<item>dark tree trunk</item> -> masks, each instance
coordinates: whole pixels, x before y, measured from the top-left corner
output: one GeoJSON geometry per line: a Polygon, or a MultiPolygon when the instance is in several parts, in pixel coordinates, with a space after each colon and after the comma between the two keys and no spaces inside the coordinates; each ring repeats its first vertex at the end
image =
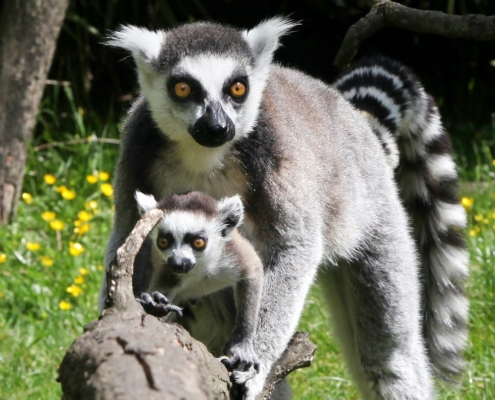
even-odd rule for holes
{"type": "Polygon", "coordinates": [[[3,4],[0,17],[0,223],[8,223],[15,215],[22,187],[27,155],[27,147],[32,135],[38,109],[45,83],[69,0],[5,0],[3,4]]]}

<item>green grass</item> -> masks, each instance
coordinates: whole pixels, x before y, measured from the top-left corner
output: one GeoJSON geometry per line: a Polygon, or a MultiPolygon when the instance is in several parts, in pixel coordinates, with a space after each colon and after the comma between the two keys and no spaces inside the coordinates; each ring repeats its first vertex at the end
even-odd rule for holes
{"type": "MultiPolygon", "coordinates": [[[[111,173],[117,156],[117,147],[111,144],[88,143],[57,147],[30,153],[24,191],[32,195],[31,205],[22,200],[16,222],[9,226],[0,226],[0,272],[0,395],[0,399],[60,399],[61,391],[55,380],[58,366],[66,350],[73,340],[82,333],[83,325],[97,317],[96,304],[101,279],[104,248],[111,224],[111,199],[101,191],[102,180],[91,185],[85,177],[96,172],[107,171],[111,173]],[[74,221],[79,220],[78,213],[84,210],[92,214],[89,231],[81,235],[74,232],[74,221]],[[66,224],[58,234],[40,215],[46,211],[52,211],[66,224]],[[62,198],[63,190],[55,190],[62,185],[75,192],[75,199],[69,200],[62,198]],[[70,253],[70,242],[79,243],[86,250],[77,256],[70,253]],[[66,291],[72,285],[79,287],[82,292],[77,298],[71,294],[66,291]],[[53,174],[58,180],[53,186],[43,181],[46,174],[53,174]],[[40,244],[40,250],[30,251],[26,246],[28,242],[40,244]],[[47,267],[41,262],[46,255],[53,260],[53,265],[47,267]],[[97,201],[97,209],[88,208],[87,201],[97,201]],[[61,310],[61,305],[70,304],[69,310],[61,310]]],[[[469,214],[469,231],[468,240],[471,257],[471,276],[467,289],[471,302],[470,341],[466,356],[469,366],[458,390],[439,388],[439,399],[495,399],[495,274],[494,270],[495,228],[495,185],[491,182],[495,171],[490,150],[492,143],[479,141],[475,146],[476,165],[461,174],[476,183],[463,186],[463,195],[475,199],[469,214]]],[[[328,327],[328,316],[318,288],[314,287],[309,296],[300,328],[309,332],[311,338],[318,346],[313,366],[307,369],[295,372],[291,377],[297,399],[357,399],[358,395],[346,371],[342,357],[328,327]]],[[[62,140],[87,137],[93,133],[100,137],[116,137],[116,124],[112,122],[90,121],[83,111],[75,107],[71,101],[70,90],[63,94],[71,105],[72,113],[56,117],[48,111],[52,105],[47,103],[41,115],[42,131],[34,145],[55,139],[62,140]]]]}

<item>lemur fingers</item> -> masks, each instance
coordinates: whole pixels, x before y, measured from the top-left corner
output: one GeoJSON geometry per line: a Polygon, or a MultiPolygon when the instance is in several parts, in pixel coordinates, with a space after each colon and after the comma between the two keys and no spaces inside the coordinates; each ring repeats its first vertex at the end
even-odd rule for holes
{"type": "Polygon", "coordinates": [[[143,293],[136,299],[146,313],[150,314],[157,317],[163,317],[167,315],[171,312],[175,312],[179,317],[183,317],[182,308],[174,305],[169,304],[169,300],[162,294],[158,292],[153,292],[151,296],[147,293],[143,293]]]}
{"type": "Polygon", "coordinates": [[[221,357],[219,360],[225,365],[228,370],[233,372],[232,377],[237,383],[243,383],[247,380],[255,376],[260,371],[260,362],[252,347],[251,343],[240,343],[240,344],[233,346],[230,350],[232,357],[221,357]]]}

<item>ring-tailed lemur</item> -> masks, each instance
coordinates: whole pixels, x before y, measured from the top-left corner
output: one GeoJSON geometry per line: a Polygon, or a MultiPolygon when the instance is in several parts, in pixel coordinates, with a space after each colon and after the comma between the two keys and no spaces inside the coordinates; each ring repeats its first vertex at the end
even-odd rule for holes
{"type": "MultiPolygon", "coordinates": [[[[108,265],[140,215],[133,194],[137,190],[159,197],[189,190],[199,190],[217,198],[241,194],[245,207],[244,235],[253,243],[264,264],[264,283],[254,347],[260,359],[260,373],[246,383],[246,399],[252,399],[262,390],[265,378],[296,328],[308,290],[318,276],[332,310],[334,324],[352,375],[365,398],[426,400],[435,397],[422,330],[442,341],[429,346],[433,362],[445,361],[443,370],[456,371],[465,335],[466,302],[464,296],[452,288],[465,274],[466,254],[460,243],[449,242],[456,228],[465,222],[463,209],[438,195],[451,190],[456,168],[445,153],[431,153],[446,137],[434,108],[417,82],[411,98],[387,114],[373,113],[382,124],[374,126],[375,132],[396,116],[396,139],[403,154],[399,175],[411,182],[403,189],[404,199],[419,198],[431,208],[419,230],[422,250],[428,254],[423,260],[435,286],[425,286],[427,318],[421,318],[421,289],[419,261],[389,159],[367,120],[337,90],[298,71],[271,63],[280,38],[296,24],[276,17],[246,32],[214,23],[188,24],[169,31],[152,31],[126,26],[114,33],[109,44],[129,50],[135,59],[142,93],[129,112],[115,180],[116,217],[106,256],[108,265]],[[453,354],[452,363],[443,355],[447,349],[453,354]],[[410,171],[415,164],[422,168],[410,171]]],[[[136,265],[134,284],[137,293],[147,290],[150,273],[148,244],[136,265]]],[[[226,304],[225,297],[214,294],[205,314],[226,304]]],[[[393,84],[410,82],[402,74],[387,77],[393,84]]],[[[378,93],[377,100],[391,101],[378,93]]]]}
{"type": "Polygon", "coordinates": [[[239,233],[237,228],[242,222],[244,210],[241,200],[238,196],[223,199],[219,202],[202,193],[194,192],[169,196],[157,204],[153,196],[136,192],[136,198],[139,209],[143,213],[158,207],[164,211],[164,216],[148,237],[152,243],[151,256],[153,269],[148,290],[152,295],[143,292],[138,299],[145,311],[159,317],[166,315],[170,311],[178,311],[171,303],[184,304],[229,287],[234,287],[236,315],[233,330],[230,323],[222,324],[222,329],[216,328],[215,331],[230,330],[230,338],[226,341],[223,334],[216,335],[216,347],[210,343],[209,350],[233,355],[229,358],[223,356],[222,361],[229,369],[234,370],[233,377],[238,384],[243,384],[255,375],[259,367],[259,362],[252,346],[259,310],[263,278],[263,265],[252,245],[239,233]]]}

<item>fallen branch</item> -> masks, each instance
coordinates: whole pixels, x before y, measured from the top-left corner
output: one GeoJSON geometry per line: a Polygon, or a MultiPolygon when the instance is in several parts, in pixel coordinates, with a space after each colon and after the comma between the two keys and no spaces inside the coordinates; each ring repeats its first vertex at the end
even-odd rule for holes
{"type": "MultiPolygon", "coordinates": [[[[132,279],[134,259],[146,237],[162,216],[162,210],[153,210],[144,215],[117,253],[117,265],[112,266],[108,275],[108,306],[99,319],[86,325],[82,336],[75,340],[67,352],[60,366],[58,379],[62,386],[63,400],[78,399],[183,399],[187,400],[218,399],[230,399],[231,384],[228,373],[223,364],[211,355],[203,344],[192,338],[186,330],[179,325],[166,323],[152,316],[145,314],[135,300],[132,290],[132,279]]],[[[270,373],[263,393],[259,398],[268,399],[276,384],[295,369],[309,366],[313,358],[315,347],[308,339],[307,334],[298,332],[294,336],[287,349],[270,373]]]]}
{"type": "Polygon", "coordinates": [[[386,27],[394,27],[409,30],[415,32],[433,34],[451,38],[470,39],[486,41],[495,39],[495,16],[475,15],[452,15],[436,11],[419,10],[404,6],[389,0],[363,0],[361,3],[371,8],[369,13],[355,24],[350,27],[341,45],[334,62],[336,66],[342,69],[348,66],[357,52],[362,42],[373,35],[378,31],[386,27]]]}

